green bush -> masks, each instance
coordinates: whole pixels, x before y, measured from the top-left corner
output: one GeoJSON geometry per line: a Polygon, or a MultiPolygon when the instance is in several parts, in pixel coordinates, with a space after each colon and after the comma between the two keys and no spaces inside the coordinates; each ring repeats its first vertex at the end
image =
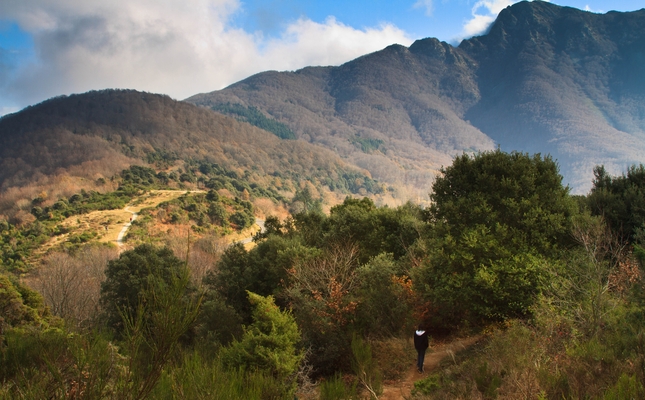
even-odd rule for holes
{"type": "Polygon", "coordinates": [[[356,382],[349,386],[345,383],[340,373],[336,373],[334,376],[320,383],[320,395],[319,400],[348,400],[357,399],[357,393],[356,382]]]}
{"type": "Polygon", "coordinates": [[[360,336],[354,335],[352,339],[351,347],[352,351],[352,368],[357,377],[358,382],[370,393],[370,398],[374,399],[378,399],[383,390],[382,381],[382,374],[377,364],[373,358],[371,347],[367,341],[363,340],[360,336]]]}
{"type": "Polygon", "coordinates": [[[294,393],[296,384],[294,375],[304,357],[297,347],[300,341],[300,333],[294,319],[290,313],[281,311],[275,304],[271,296],[263,297],[248,291],[249,301],[254,305],[253,318],[253,323],[246,329],[240,341],[234,340],[230,346],[222,350],[221,355],[224,365],[231,369],[241,368],[247,371],[264,371],[282,382],[285,393],[294,393]]]}
{"type": "Polygon", "coordinates": [[[442,387],[441,380],[441,376],[437,374],[432,374],[420,380],[414,382],[414,387],[412,391],[412,395],[419,395],[419,394],[428,396],[431,395],[442,387]]]}
{"type": "Polygon", "coordinates": [[[282,383],[270,374],[264,371],[245,371],[241,369],[228,369],[222,365],[219,359],[207,361],[196,352],[186,354],[179,365],[167,369],[152,394],[150,398],[171,400],[182,399],[209,400],[213,399],[224,400],[236,400],[240,399],[257,400],[273,399],[278,400],[292,400],[294,395],[284,393],[282,389],[282,383]]]}
{"type": "MultiPolygon", "coordinates": [[[[184,265],[169,248],[157,248],[148,244],[144,244],[121,254],[119,258],[109,262],[106,271],[106,279],[101,285],[100,303],[105,314],[105,321],[119,336],[123,331],[123,314],[130,315],[135,315],[136,311],[141,303],[141,295],[152,287],[159,280],[169,283],[181,275],[184,265]]],[[[187,288],[187,292],[192,289],[187,288]]]]}
{"type": "Polygon", "coordinates": [[[604,397],[605,400],[641,399],[645,398],[645,389],[636,376],[631,376],[626,374],[622,374],[614,386],[610,388],[605,392],[604,397]]]}

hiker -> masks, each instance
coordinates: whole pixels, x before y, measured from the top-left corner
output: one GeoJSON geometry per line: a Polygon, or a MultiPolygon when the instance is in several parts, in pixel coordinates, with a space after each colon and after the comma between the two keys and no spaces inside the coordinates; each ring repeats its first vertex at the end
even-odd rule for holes
{"type": "Polygon", "coordinates": [[[428,338],[427,333],[420,325],[415,332],[414,337],[414,344],[418,354],[417,365],[418,372],[421,373],[424,371],[424,359],[426,350],[429,346],[429,342],[428,338]]]}

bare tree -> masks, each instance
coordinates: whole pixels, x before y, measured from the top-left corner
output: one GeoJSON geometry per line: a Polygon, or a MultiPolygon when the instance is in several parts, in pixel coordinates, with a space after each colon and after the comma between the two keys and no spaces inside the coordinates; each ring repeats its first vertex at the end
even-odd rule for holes
{"type": "Polygon", "coordinates": [[[330,318],[335,323],[342,325],[347,322],[347,316],[354,313],[357,303],[351,300],[351,296],[347,296],[359,285],[357,272],[358,262],[358,247],[350,243],[338,243],[333,245],[323,254],[317,257],[297,262],[289,272],[291,276],[292,285],[289,291],[293,299],[299,298],[303,299],[313,307],[312,311],[317,315],[326,319],[330,318]]]}
{"type": "Polygon", "coordinates": [[[40,292],[53,313],[78,327],[86,326],[96,317],[99,305],[100,289],[101,282],[105,279],[104,274],[108,261],[118,256],[118,249],[104,247],[90,247],[73,256],[67,253],[53,253],[44,258],[33,283],[34,288],[40,292]]]}
{"type": "Polygon", "coordinates": [[[221,237],[209,236],[198,239],[194,243],[190,243],[188,237],[179,235],[170,237],[167,241],[167,245],[179,259],[187,261],[188,267],[190,273],[191,283],[197,286],[200,286],[203,278],[210,269],[214,268],[220,257],[228,245],[225,239],[221,237]]]}
{"type": "Polygon", "coordinates": [[[583,250],[583,257],[569,264],[570,278],[566,280],[569,291],[573,294],[573,298],[569,297],[576,304],[573,308],[577,319],[587,325],[591,334],[595,333],[603,323],[605,316],[611,307],[612,301],[610,294],[616,274],[627,259],[627,244],[619,240],[608,227],[602,218],[596,217],[581,217],[574,222],[572,234],[583,250]]]}

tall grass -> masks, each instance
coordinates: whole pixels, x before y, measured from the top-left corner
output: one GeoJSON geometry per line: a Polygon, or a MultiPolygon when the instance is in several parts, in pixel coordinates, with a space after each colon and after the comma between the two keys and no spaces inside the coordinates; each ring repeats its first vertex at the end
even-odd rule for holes
{"type": "Polygon", "coordinates": [[[208,361],[196,352],[184,357],[180,366],[167,369],[159,383],[151,394],[151,398],[165,400],[193,399],[198,400],[208,400],[212,399],[231,400],[246,399],[250,400],[279,399],[290,399],[294,398],[283,390],[283,385],[268,373],[261,371],[245,371],[240,369],[234,370],[225,368],[218,359],[208,361]]]}
{"type": "Polygon", "coordinates": [[[351,343],[352,353],[352,368],[362,386],[370,393],[370,397],[377,400],[382,391],[382,374],[376,362],[373,358],[370,344],[358,335],[354,335],[351,343]]]}

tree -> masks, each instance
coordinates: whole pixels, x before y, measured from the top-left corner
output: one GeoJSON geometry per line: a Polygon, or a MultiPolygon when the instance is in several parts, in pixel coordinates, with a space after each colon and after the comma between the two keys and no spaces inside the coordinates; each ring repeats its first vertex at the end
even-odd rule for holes
{"type": "Polygon", "coordinates": [[[407,248],[415,242],[419,236],[418,228],[420,209],[409,203],[404,206],[395,209],[387,207],[377,208],[370,198],[354,199],[348,197],[342,204],[332,207],[329,218],[327,222],[325,235],[328,241],[335,242],[349,242],[356,243],[359,248],[359,260],[362,265],[382,253],[390,253],[397,260],[407,254],[407,248]]]}
{"type": "Polygon", "coordinates": [[[42,318],[46,311],[41,296],[37,293],[22,285],[10,275],[4,273],[0,273],[0,350],[2,347],[2,336],[5,329],[32,323],[42,324],[42,318]]]}
{"type": "Polygon", "coordinates": [[[167,278],[157,275],[148,276],[146,286],[139,295],[140,301],[135,310],[124,309],[122,313],[124,343],[127,351],[129,365],[127,379],[117,397],[125,399],[145,399],[155,387],[163,371],[179,345],[180,338],[190,329],[197,318],[203,296],[194,296],[187,298],[186,294],[190,289],[190,275],[186,266],[181,266],[167,278]]]}
{"type": "Polygon", "coordinates": [[[499,150],[457,157],[451,166],[442,170],[442,176],[436,179],[431,196],[433,203],[429,211],[429,220],[434,230],[427,240],[428,256],[421,268],[415,271],[415,284],[431,303],[436,325],[449,326],[465,322],[478,323],[528,315],[530,307],[539,292],[544,276],[544,262],[546,257],[555,256],[559,249],[570,244],[570,222],[574,207],[567,188],[563,187],[556,163],[549,157],[519,153],[505,153],[499,150]]]}
{"type": "Polygon", "coordinates": [[[444,233],[456,238],[466,231],[478,226],[483,226],[503,235],[508,244],[516,249],[531,249],[543,254],[552,254],[552,250],[557,246],[568,242],[573,204],[568,194],[568,187],[562,186],[562,177],[559,173],[557,164],[548,156],[543,158],[540,154],[531,156],[525,153],[505,153],[499,150],[481,153],[473,156],[466,154],[456,158],[451,166],[441,170],[442,175],[435,180],[431,197],[433,204],[430,209],[431,221],[442,226],[444,233]]]}
{"type": "Polygon", "coordinates": [[[357,270],[358,266],[357,260],[358,250],[356,246],[346,243],[330,246],[322,251],[303,251],[290,271],[290,285],[287,291],[298,323],[302,330],[304,343],[311,351],[309,359],[317,373],[328,374],[348,366],[349,362],[348,356],[351,352],[349,346],[351,337],[350,333],[357,305],[354,292],[359,286],[357,270]]]}
{"type": "Polygon", "coordinates": [[[118,251],[114,248],[91,246],[84,249],[75,255],[64,253],[53,253],[45,257],[34,281],[34,286],[42,295],[53,314],[62,317],[68,322],[80,327],[86,325],[96,317],[99,306],[100,288],[105,276],[104,272],[109,260],[116,258],[118,251]]]}
{"type": "Polygon", "coordinates": [[[612,230],[624,240],[634,242],[639,230],[645,228],[645,165],[641,164],[639,166],[631,165],[625,175],[613,177],[608,174],[603,166],[597,166],[594,170],[594,178],[592,190],[587,198],[587,203],[593,215],[599,215],[603,217],[612,230]]]}
{"type": "Polygon", "coordinates": [[[185,264],[175,256],[169,248],[156,248],[148,243],[125,252],[117,259],[110,261],[106,270],[106,279],[101,285],[101,292],[100,303],[106,318],[107,325],[114,329],[120,335],[123,331],[123,315],[134,315],[141,303],[141,295],[151,287],[152,283],[158,280],[169,283],[178,276],[180,276],[185,264]]]}
{"type": "Polygon", "coordinates": [[[252,370],[256,369],[266,371],[278,379],[286,382],[286,386],[291,392],[295,387],[295,380],[291,379],[302,361],[304,355],[296,348],[300,341],[300,332],[293,316],[288,312],[282,311],[275,304],[272,296],[264,297],[248,291],[249,300],[254,307],[253,316],[253,322],[245,331],[241,340],[233,342],[229,347],[224,349],[221,355],[226,366],[237,368],[243,368],[247,370],[252,370]]]}
{"type": "Polygon", "coordinates": [[[391,255],[385,253],[376,257],[366,264],[359,267],[358,272],[359,287],[357,293],[360,300],[357,306],[356,315],[356,325],[366,336],[375,337],[397,336],[403,329],[413,325],[411,319],[412,309],[405,286],[400,283],[408,277],[402,276],[391,255]]]}

